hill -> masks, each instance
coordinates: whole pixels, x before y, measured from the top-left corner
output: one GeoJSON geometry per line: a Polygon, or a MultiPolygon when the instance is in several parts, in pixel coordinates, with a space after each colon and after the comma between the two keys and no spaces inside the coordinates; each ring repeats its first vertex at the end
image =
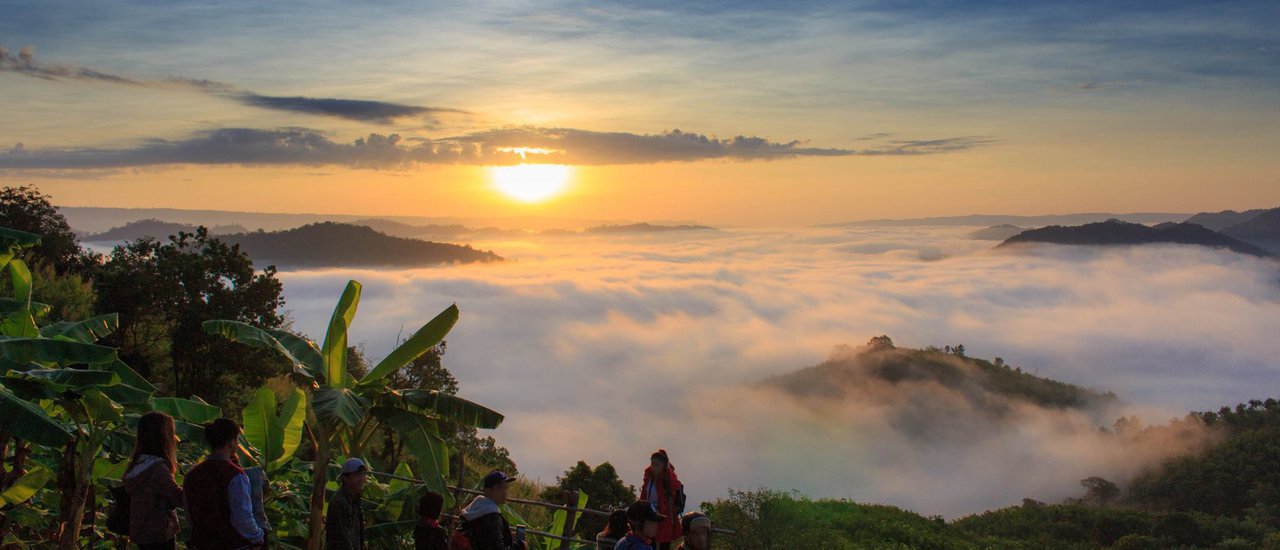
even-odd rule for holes
{"type": "Polygon", "coordinates": [[[980,240],[1003,241],[1026,230],[1025,228],[1008,224],[1001,224],[980,229],[969,233],[970,239],[980,240]]]}
{"type": "MultiPolygon", "coordinates": [[[[122,226],[112,228],[102,233],[87,235],[82,238],[83,241],[101,243],[131,241],[144,238],[164,239],[169,236],[184,232],[195,232],[197,225],[163,221],[155,219],[145,219],[130,222],[122,226]]],[[[209,228],[210,233],[217,235],[247,232],[245,227],[238,225],[223,225],[209,228]]]]}
{"type": "Polygon", "coordinates": [[[1224,234],[1260,247],[1274,253],[1280,253],[1280,208],[1264,211],[1248,220],[1231,226],[1223,230],[1224,234]]]}
{"type": "Polygon", "coordinates": [[[298,268],[319,267],[413,267],[445,264],[499,261],[503,259],[492,252],[479,250],[466,246],[390,236],[368,227],[330,222],[321,222],[283,231],[269,232],[262,231],[219,236],[222,240],[238,245],[259,263],[298,268]]]}
{"type": "Polygon", "coordinates": [[[1267,251],[1259,247],[1194,224],[1184,223],[1170,223],[1152,227],[1115,220],[1087,224],[1079,226],[1053,226],[1025,231],[1002,242],[997,248],[1027,243],[1045,243],[1071,245],[1102,245],[1107,246],[1157,244],[1165,243],[1197,245],[1231,250],[1240,253],[1263,257],[1270,255],[1267,251]]]}
{"type": "Polygon", "coordinates": [[[1266,211],[1265,209],[1254,209],[1240,212],[1229,210],[1218,212],[1205,212],[1199,213],[1185,220],[1185,223],[1190,223],[1197,224],[1215,231],[1223,231],[1228,228],[1248,221],[1259,215],[1266,211]]]}

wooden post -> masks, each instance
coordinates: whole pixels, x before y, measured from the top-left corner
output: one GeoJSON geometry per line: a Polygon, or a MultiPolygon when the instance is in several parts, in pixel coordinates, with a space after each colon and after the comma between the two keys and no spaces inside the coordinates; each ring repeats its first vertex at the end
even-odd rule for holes
{"type": "Polygon", "coordinates": [[[563,491],[562,495],[564,502],[567,507],[565,523],[561,535],[566,538],[561,539],[559,550],[569,550],[571,546],[570,540],[573,536],[574,529],[578,511],[577,507],[578,497],[577,491],[563,491]]]}

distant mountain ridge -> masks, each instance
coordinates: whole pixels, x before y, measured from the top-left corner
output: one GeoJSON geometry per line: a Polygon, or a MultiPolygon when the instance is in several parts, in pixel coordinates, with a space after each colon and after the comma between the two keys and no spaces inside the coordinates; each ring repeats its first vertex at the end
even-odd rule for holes
{"type": "Polygon", "coordinates": [[[855,227],[878,226],[903,227],[914,226],[983,226],[1012,225],[1026,227],[1038,227],[1052,225],[1075,225],[1099,222],[1114,219],[1135,223],[1150,224],[1185,220],[1191,214],[1183,213],[1131,213],[1125,214],[1103,213],[1075,213],[1073,214],[1033,216],[999,215],[977,215],[892,219],[875,219],[829,224],[824,224],[818,227],[855,227]]]}
{"type": "Polygon", "coordinates": [[[969,233],[969,238],[977,240],[1003,241],[1026,230],[1026,228],[1007,224],[1002,224],[973,231],[969,233]]]}
{"type": "MultiPolygon", "coordinates": [[[[148,219],[130,222],[122,226],[113,228],[101,233],[82,236],[82,241],[103,243],[131,241],[148,237],[159,239],[182,232],[193,232],[197,229],[197,225],[169,222],[153,219],[148,219]]],[[[245,227],[238,225],[224,225],[209,228],[209,233],[217,235],[248,232],[245,227]]]]}
{"type": "Polygon", "coordinates": [[[647,223],[637,223],[635,224],[611,225],[603,225],[591,227],[584,230],[585,233],[646,233],[661,232],[684,231],[715,231],[714,227],[690,224],[676,225],[659,225],[647,223]]]}
{"type": "Polygon", "coordinates": [[[1231,227],[1248,221],[1267,211],[1267,209],[1254,209],[1240,212],[1229,210],[1218,212],[1201,212],[1185,220],[1186,223],[1192,223],[1200,225],[1215,231],[1221,232],[1231,227]]]}
{"type": "Polygon", "coordinates": [[[390,236],[368,227],[332,222],[321,222],[283,231],[269,232],[262,231],[219,236],[221,240],[238,245],[258,263],[273,264],[287,268],[348,267],[414,267],[447,264],[502,261],[501,257],[490,251],[477,250],[468,245],[459,245],[390,236]]]}
{"type": "Polygon", "coordinates": [[[1197,245],[1230,250],[1240,253],[1262,257],[1271,255],[1265,249],[1196,224],[1186,223],[1165,223],[1153,227],[1115,220],[1076,226],[1052,226],[1025,231],[1002,242],[997,249],[1025,243],[1045,243],[1067,245],[1103,245],[1107,246],[1157,244],[1161,243],[1197,245]]]}

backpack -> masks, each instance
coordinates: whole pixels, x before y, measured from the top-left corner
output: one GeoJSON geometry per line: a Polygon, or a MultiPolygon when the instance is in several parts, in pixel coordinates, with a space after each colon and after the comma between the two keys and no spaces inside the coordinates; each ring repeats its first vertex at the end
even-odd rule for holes
{"type": "Polygon", "coordinates": [[[470,550],[472,547],[469,538],[467,522],[459,517],[459,523],[455,529],[450,544],[450,550],[470,550]]]}
{"type": "Polygon", "coordinates": [[[118,535],[125,536],[129,535],[130,514],[131,498],[129,493],[122,485],[109,489],[114,502],[108,513],[106,520],[106,526],[109,531],[118,535]]]}

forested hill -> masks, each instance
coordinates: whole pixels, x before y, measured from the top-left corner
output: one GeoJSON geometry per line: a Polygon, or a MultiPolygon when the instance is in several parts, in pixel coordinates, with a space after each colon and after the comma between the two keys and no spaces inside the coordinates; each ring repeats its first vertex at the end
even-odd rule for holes
{"type": "Polygon", "coordinates": [[[894,347],[889,337],[882,336],[873,339],[864,349],[840,348],[824,363],[767,379],[764,384],[774,386],[800,397],[844,398],[852,387],[865,388],[871,383],[886,383],[901,387],[912,384],[937,384],[960,393],[982,408],[999,406],[992,398],[1014,399],[1049,408],[1093,408],[1112,404],[1117,397],[1109,392],[1104,393],[1030,374],[1006,364],[999,358],[989,361],[967,357],[962,346],[916,349],[894,347]]]}
{"type": "Polygon", "coordinates": [[[447,264],[501,261],[501,257],[490,251],[477,250],[469,246],[434,242],[390,236],[367,227],[331,222],[321,222],[283,231],[243,233],[219,236],[221,240],[238,245],[260,264],[274,264],[284,268],[349,267],[414,267],[447,264]]]}
{"type": "MultiPolygon", "coordinates": [[[[82,240],[88,242],[103,243],[132,241],[143,238],[150,238],[162,240],[171,235],[175,235],[181,232],[195,233],[198,226],[191,224],[163,221],[155,219],[145,219],[127,223],[122,226],[116,227],[101,233],[84,236],[82,240]]],[[[210,233],[215,235],[247,232],[245,227],[238,225],[225,225],[208,228],[210,233]]]]}
{"type": "Polygon", "coordinates": [[[1165,243],[1174,244],[1186,244],[1228,249],[1236,252],[1257,256],[1268,256],[1267,250],[1195,224],[1187,223],[1168,223],[1153,227],[1114,220],[1105,222],[1093,223],[1077,226],[1053,226],[1025,231],[1006,240],[997,247],[1005,247],[1027,243],[1046,243],[1070,245],[1136,245],[1165,243]]]}

